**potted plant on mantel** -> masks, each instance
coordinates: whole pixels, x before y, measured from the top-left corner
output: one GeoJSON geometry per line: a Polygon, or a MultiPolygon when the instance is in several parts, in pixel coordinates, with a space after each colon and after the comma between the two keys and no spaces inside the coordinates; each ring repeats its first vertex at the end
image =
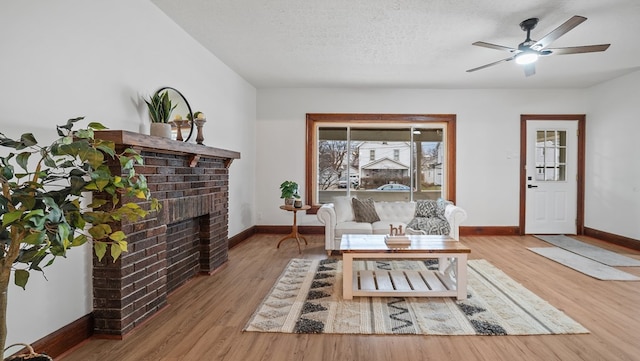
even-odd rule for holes
{"type": "Polygon", "coordinates": [[[171,114],[178,104],[173,105],[166,90],[162,92],[157,92],[147,100],[146,98],[144,100],[148,107],[150,119],[152,123],[150,129],[150,135],[171,138],[171,124],[169,124],[171,114]]]}
{"type": "Polygon", "coordinates": [[[112,229],[110,225],[115,221],[126,220],[134,221],[159,208],[157,200],[151,199],[145,176],[136,173],[134,166],[142,163],[142,157],[130,148],[117,155],[114,143],[94,138],[94,130],[107,129],[99,123],[91,123],[84,129],[72,131],[73,125],[83,117],[68,120],[67,125],[57,126],[58,139],[48,146],[40,146],[31,132],[23,135],[18,139],[11,139],[0,132],[0,146],[10,148],[8,155],[0,155],[0,183],[2,191],[0,199],[0,350],[4,350],[7,334],[7,292],[12,272],[15,285],[25,288],[31,271],[41,271],[59,257],[65,255],[69,248],[80,246],[91,240],[98,260],[102,260],[109,248],[112,260],[117,260],[121,253],[127,251],[126,235],[121,231],[112,229]],[[118,160],[123,174],[113,174],[107,164],[109,158],[118,160]],[[87,192],[100,194],[90,200],[84,198],[87,192]],[[139,198],[148,211],[135,202],[135,198],[139,198]],[[125,203],[119,200],[130,199],[125,203]]]}
{"type": "Polygon", "coordinates": [[[280,198],[284,198],[285,205],[294,205],[294,199],[299,199],[300,197],[298,193],[298,184],[293,181],[284,181],[280,186],[281,194],[280,198]]]}

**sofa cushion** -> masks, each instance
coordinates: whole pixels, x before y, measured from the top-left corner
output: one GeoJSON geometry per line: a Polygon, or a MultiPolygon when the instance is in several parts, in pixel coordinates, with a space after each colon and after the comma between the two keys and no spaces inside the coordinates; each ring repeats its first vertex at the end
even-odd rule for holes
{"type": "Polygon", "coordinates": [[[336,222],[340,223],[341,222],[345,222],[354,221],[354,217],[351,197],[345,196],[337,196],[333,198],[334,210],[336,214],[336,222]]]}
{"type": "Polygon", "coordinates": [[[376,211],[381,221],[386,221],[399,222],[406,223],[411,220],[414,216],[415,210],[415,202],[401,201],[376,201],[375,204],[376,211]]]}
{"type": "Polygon", "coordinates": [[[336,224],[335,233],[335,237],[339,240],[343,234],[372,234],[372,223],[356,222],[350,221],[352,222],[344,222],[336,224]]]}
{"type": "Polygon", "coordinates": [[[356,222],[362,222],[371,223],[381,221],[376,211],[375,206],[373,199],[360,200],[356,198],[352,198],[352,204],[353,208],[354,218],[356,222]]]}

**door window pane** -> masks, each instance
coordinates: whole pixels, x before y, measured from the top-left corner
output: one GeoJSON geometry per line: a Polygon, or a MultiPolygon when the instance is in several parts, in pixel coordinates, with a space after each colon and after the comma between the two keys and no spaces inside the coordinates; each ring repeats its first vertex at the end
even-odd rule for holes
{"type": "Polygon", "coordinates": [[[536,181],[566,181],[566,161],[567,157],[566,130],[538,130],[536,133],[535,153],[536,181]]]}

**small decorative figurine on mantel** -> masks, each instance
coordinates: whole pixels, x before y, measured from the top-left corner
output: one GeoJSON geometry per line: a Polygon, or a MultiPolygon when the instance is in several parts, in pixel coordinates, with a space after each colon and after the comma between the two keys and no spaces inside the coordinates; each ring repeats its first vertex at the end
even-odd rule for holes
{"type": "Polygon", "coordinates": [[[181,114],[177,114],[172,122],[175,124],[176,128],[176,140],[179,141],[183,141],[182,129],[183,123],[188,122],[188,120],[182,118],[181,114]]]}
{"type": "Polygon", "coordinates": [[[202,145],[203,145],[204,138],[203,135],[202,130],[203,126],[206,121],[206,118],[203,112],[198,111],[194,113],[195,120],[194,121],[197,128],[197,132],[196,143],[202,145]]]}

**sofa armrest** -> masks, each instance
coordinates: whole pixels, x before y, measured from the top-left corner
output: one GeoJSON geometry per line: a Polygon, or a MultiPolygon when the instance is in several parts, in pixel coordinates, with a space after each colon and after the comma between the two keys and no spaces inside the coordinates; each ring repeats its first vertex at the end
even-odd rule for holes
{"type": "Polygon", "coordinates": [[[317,218],[321,223],[325,225],[325,249],[329,251],[333,249],[333,243],[335,235],[335,231],[337,220],[335,209],[333,203],[325,203],[318,209],[316,214],[317,218]]]}
{"type": "Polygon", "coordinates": [[[450,236],[454,239],[459,241],[459,228],[460,224],[468,217],[465,210],[457,206],[452,204],[448,204],[445,209],[445,216],[451,228],[450,232],[450,236]]]}

